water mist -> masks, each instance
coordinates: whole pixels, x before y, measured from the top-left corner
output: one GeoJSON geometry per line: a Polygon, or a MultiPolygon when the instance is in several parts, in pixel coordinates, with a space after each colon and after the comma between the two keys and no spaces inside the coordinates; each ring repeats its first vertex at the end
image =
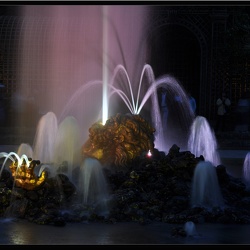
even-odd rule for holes
{"type": "Polygon", "coordinates": [[[221,207],[221,209],[224,205],[224,202],[220,188],[217,175],[216,168],[210,161],[200,161],[195,168],[194,174],[192,182],[191,201],[191,206],[194,207],[204,207],[208,209],[212,209],[214,207],[221,207]]]}

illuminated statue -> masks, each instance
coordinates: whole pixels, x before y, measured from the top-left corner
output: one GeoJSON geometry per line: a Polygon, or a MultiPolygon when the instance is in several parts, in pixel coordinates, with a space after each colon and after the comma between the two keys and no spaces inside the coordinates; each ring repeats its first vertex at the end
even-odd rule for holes
{"type": "Polygon", "coordinates": [[[153,152],[154,146],[153,139],[154,141],[153,134],[156,130],[146,121],[139,115],[125,114],[126,115],[118,114],[117,115],[108,119],[105,125],[98,123],[94,123],[89,130],[89,138],[86,143],[82,146],[82,150],[83,154],[89,157],[97,158],[99,160],[104,164],[112,164],[119,165],[123,166],[131,160],[138,156],[142,155],[142,153],[150,151],[153,152]]]}
{"type": "Polygon", "coordinates": [[[41,161],[30,161],[30,164],[27,164],[24,160],[21,165],[18,165],[18,161],[14,161],[12,165],[10,165],[10,169],[16,186],[28,190],[33,190],[42,185],[47,177],[47,174],[44,170],[38,178],[34,173],[34,170],[35,166],[39,165],[41,161]]]}

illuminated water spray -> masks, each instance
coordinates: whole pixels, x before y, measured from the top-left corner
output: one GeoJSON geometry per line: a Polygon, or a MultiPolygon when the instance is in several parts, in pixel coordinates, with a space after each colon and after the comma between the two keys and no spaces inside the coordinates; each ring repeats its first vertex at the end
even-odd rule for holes
{"type": "Polygon", "coordinates": [[[219,166],[217,165],[221,164],[221,160],[219,154],[217,150],[217,141],[213,130],[210,126],[206,118],[202,116],[197,116],[194,120],[191,127],[188,142],[188,150],[192,152],[196,157],[200,157],[202,155],[205,159],[206,160],[212,162],[214,166],[219,166]]]}
{"type": "Polygon", "coordinates": [[[103,96],[102,111],[103,109],[102,120],[102,124],[105,124],[107,119],[108,119],[108,67],[107,69],[108,61],[108,32],[107,15],[108,9],[107,11],[107,6],[103,6],[103,96]]]}
{"type": "Polygon", "coordinates": [[[214,207],[219,207],[223,208],[224,206],[224,201],[220,187],[216,170],[216,167],[209,161],[201,161],[196,165],[192,182],[191,199],[191,206],[194,207],[204,207],[208,209],[212,209],[214,207]]]}
{"type": "Polygon", "coordinates": [[[248,152],[245,157],[243,165],[243,179],[246,185],[247,189],[249,189],[250,191],[250,152],[248,152]]]}
{"type": "Polygon", "coordinates": [[[13,152],[8,153],[4,152],[1,152],[0,154],[0,158],[5,158],[5,159],[2,165],[0,172],[0,177],[1,175],[5,165],[8,160],[11,160],[13,164],[14,163],[17,162],[17,169],[20,168],[23,163],[28,167],[30,166],[30,161],[27,156],[27,155],[24,154],[20,156],[17,153],[13,152]],[[16,158],[13,158],[14,157],[16,158]]]}

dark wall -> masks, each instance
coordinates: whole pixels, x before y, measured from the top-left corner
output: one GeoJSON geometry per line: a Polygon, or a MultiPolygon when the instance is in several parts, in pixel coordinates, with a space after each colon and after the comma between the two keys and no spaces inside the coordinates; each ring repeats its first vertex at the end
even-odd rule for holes
{"type": "Polygon", "coordinates": [[[15,16],[19,15],[20,11],[19,12],[20,8],[21,7],[14,5],[1,5],[0,3],[0,16],[15,16]]]}

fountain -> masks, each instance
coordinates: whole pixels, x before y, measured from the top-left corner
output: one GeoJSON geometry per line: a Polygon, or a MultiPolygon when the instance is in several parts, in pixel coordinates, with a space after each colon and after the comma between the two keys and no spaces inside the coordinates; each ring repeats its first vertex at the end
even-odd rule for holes
{"type": "MultiPolygon", "coordinates": [[[[198,116],[194,121],[194,115],[190,107],[188,97],[182,85],[174,76],[167,74],[155,79],[153,70],[147,62],[146,30],[147,6],[125,6],[125,9],[118,6],[58,6],[54,6],[48,11],[46,7],[27,6],[23,9],[30,20],[23,23],[23,29],[37,20],[32,18],[37,14],[39,17],[45,13],[51,18],[49,27],[35,30],[40,34],[30,36],[28,32],[22,37],[20,55],[20,84],[16,93],[24,98],[34,97],[38,115],[37,128],[32,147],[24,143],[20,145],[19,152],[39,162],[34,168],[33,179],[46,177],[40,186],[29,186],[26,191],[24,183],[13,192],[13,170],[12,177],[7,169],[2,167],[0,176],[1,184],[6,190],[1,193],[5,208],[11,205],[7,195],[11,191],[19,202],[15,209],[19,211],[19,217],[41,224],[49,224],[64,225],[67,221],[71,222],[87,220],[98,221],[109,220],[113,222],[120,221],[137,221],[144,224],[149,220],[161,220],[168,223],[181,223],[198,220],[194,208],[189,206],[190,186],[194,175],[194,184],[197,179],[207,182],[206,176],[211,176],[210,183],[216,182],[216,176],[206,158],[212,161],[207,151],[216,152],[216,145],[212,149],[197,139],[209,131],[209,140],[216,141],[203,118],[198,116]],[[157,93],[160,87],[166,88],[169,107],[169,122],[167,131],[162,125],[157,93]],[[37,42],[37,37],[42,37],[45,46],[41,46],[41,41],[37,42]],[[188,147],[198,145],[202,151],[188,147]],[[199,166],[203,164],[207,165],[201,171],[199,166]],[[126,19],[126,28],[122,21],[126,19]],[[42,51],[47,46],[49,51],[42,51]],[[39,64],[42,60],[46,66],[39,64]]],[[[17,117],[21,129],[34,114],[25,111],[17,117]]],[[[222,212],[215,218],[232,222],[233,215],[231,211],[226,214],[222,212]]],[[[219,199],[220,190],[213,188],[216,196],[210,205],[223,205],[219,199]]],[[[227,176],[224,169],[218,168],[221,172],[220,183],[227,185],[227,176]]],[[[7,163],[9,159],[13,162],[13,154],[1,153],[7,163]]],[[[193,205],[201,204],[203,198],[194,191],[194,197],[199,197],[201,201],[195,201],[193,205]]],[[[214,217],[209,210],[204,220],[211,221],[214,217]]],[[[28,161],[19,175],[26,175],[28,161]]],[[[205,195],[208,190],[198,182],[198,189],[202,187],[205,195]]],[[[239,216],[242,221],[249,220],[239,216]]],[[[23,178],[22,183],[27,179],[23,178]]]]}
{"type": "MultiPolygon", "coordinates": [[[[22,25],[23,30],[31,31],[22,34],[20,45],[20,73],[19,77],[20,83],[16,94],[24,99],[32,97],[38,114],[38,123],[36,135],[33,144],[33,158],[41,161],[41,169],[55,167],[54,175],[63,169],[62,162],[67,165],[65,173],[71,181],[78,182],[77,178],[73,179],[77,168],[82,165],[81,145],[88,139],[88,129],[97,121],[101,120],[101,112],[106,113],[108,103],[104,93],[108,95],[106,87],[110,81],[110,73],[116,65],[126,65],[126,73],[135,77],[138,72],[133,71],[145,63],[146,43],[141,42],[144,38],[143,31],[147,21],[146,14],[148,10],[146,6],[124,6],[121,10],[120,6],[91,6],[39,6],[24,6],[22,10],[27,19],[22,25]],[[44,29],[37,23],[39,17],[43,18],[48,16],[50,24],[44,29]],[[35,23],[34,27],[36,31],[31,30],[30,23],[35,23]],[[29,36],[38,30],[38,36],[29,36]],[[36,58],[43,58],[44,65],[40,64],[41,60],[36,58]],[[43,37],[42,42],[37,40],[37,37],[43,37]],[[37,17],[32,19],[35,12],[37,17]],[[123,20],[127,20],[124,27],[123,20]],[[37,24],[39,29],[35,28],[37,24]],[[46,46],[47,50],[43,51],[46,46]],[[32,49],[33,53],[29,53],[32,49]],[[32,85],[28,83],[32,81],[32,85]]],[[[20,102],[18,106],[23,111],[17,119],[21,127],[28,122],[26,118],[36,117],[31,112],[21,107],[25,104],[20,102]]],[[[107,120],[108,116],[112,116],[110,108],[103,123],[107,120]]],[[[85,172],[90,168],[85,167],[85,172]]],[[[111,91],[115,91],[115,85],[111,91]]],[[[113,114],[118,112],[114,110],[113,114]]]]}
{"type": "Polygon", "coordinates": [[[33,145],[33,149],[34,159],[40,159],[41,162],[46,163],[51,163],[53,158],[55,144],[55,140],[58,130],[58,123],[56,115],[52,112],[47,113],[41,117],[38,123],[34,140],[33,145]]]}
{"type": "MultiPolygon", "coordinates": [[[[121,97],[131,114],[118,114],[108,119],[104,125],[99,122],[94,123],[89,129],[89,138],[83,145],[81,154],[81,133],[78,122],[74,116],[66,116],[58,125],[58,120],[55,114],[50,111],[42,116],[38,123],[33,145],[34,151],[27,144],[25,149],[22,143],[18,151],[33,156],[41,162],[39,172],[36,169],[37,178],[44,178],[43,172],[49,172],[50,177],[57,178],[58,174],[66,175],[69,181],[73,182],[78,191],[78,196],[84,197],[77,200],[84,206],[89,206],[99,207],[93,210],[99,214],[108,216],[108,192],[106,180],[102,172],[105,166],[109,168],[114,164],[119,166],[128,165],[136,158],[146,154],[148,152],[152,153],[156,149],[160,149],[164,152],[168,151],[165,141],[170,148],[172,141],[163,135],[163,131],[157,98],[157,89],[163,86],[167,89],[170,99],[177,95],[182,97],[182,103],[176,103],[172,100],[174,110],[180,111],[180,117],[175,122],[182,124],[184,129],[182,134],[178,131],[179,138],[184,142],[188,129],[193,117],[189,107],[188,100],[184,90],[174,77],[167,75],[155,80],[152,69],[149,65],[145,65],[142,71],[136,102],[134,100],[134,94],[132,90],[132,85],[126,70],[122,65],[118,65],[115,69],[114,75],[111,82],[108,86],[110,90],[109,100],[117,96],[121,97]],[[152,102],[152,117],[151,121],[158,130],[156,130],[146,121],[139,114],[143,107],[150,99],[152,102]],[[120,76],[125,75],[130,92],[132,101],[129,99],[127,94],[119,88],[116,79],[120,76]],[[148,89],[141,99],[140,91],[144,77],[148,82],[148,89]]],[[[91,88],[101,88],[103,83],[100,81],[91,81],[85,85],[81,86],[73,95],[63,110],[62,117],[70,110],[75,102],[76,97],[85,96],[87,91],[91,88]]],[[[62,189],[61,178],[65,178],[60,175],[59,185],[59,189],[62,189]]]]}
{"type": "Polygon", "coordinates": [[[210,126],[206,118],[201,116],[197,116],[194,120],[191,127],[190,132],[190,134],[188,140],[188,150],[190,150],[194,155],[198,157],[202,154],[206,160],[211,162],[214,166],[221,164],[220,158],[219,154],[217,150],[217,141],[213,130],[210,126]]]}
{"type": "Polygon", "coordinates": [[[71,116],[67,117],[59,124],[58,129],[55,140],[54,147],[54,152],[53,156],[52,161],[54,165],[57,165],[56,170],[62,162],[66,161],[67,163],[67,171],[66,173],[70,180],[72,180],[72,174],[74,170],[75,167],[80,166],[82,160],[80,148],[81,148],[80,133],[80,129],[78,124],[75,118],[71,116]]]}
{"type": "Polygon", "coordinates": [[[108,186],[104,175],[101,163],[97,159],[93,158],[86,158],[82,164],[79,179],[79,185],[78,187],[80,191],[81,199],[82,203],[88,205],[92,205],[97,208],[97,212],[102,215],[106,217],[109,212],[108,202],[109,196],[108,186]]]}
{"type": "Polygon", "coordinates": [[[248,152],[245,157],[243,165],[243,179],[245,183],[248,190],[250,189],[250,152],[248,152]]]}
{"type": "Polygon", "coordinates": [[[192,185],[191,202],[191,206],[194,207],[206,207],[207,209],[211,209],[214,207],[218,207],[223,208],[224,204],[224,202],[220,188],[216,171],[216,169],[213,164],[209,161],[200,161],[195,168],[192,185]]]}
{"type": "MultiPolygon", "coordinates": [[[[26,143],[21,143],[18,148],[17,151],[17,155],[20,156],[25,155],[29,158],[33,158],[33,148],[31,147],[32,146],[26,143]]],[[[39,159],[41,158],[36,158],[39,159]]]]}
{"type": "Polygon", "coordinates": [[[187,237],[192,237],[197,235],[197,232],[195,224],[191,221],[189,221],[185,223],[184,228],[184,229],[186,233],[187,237]]]}

